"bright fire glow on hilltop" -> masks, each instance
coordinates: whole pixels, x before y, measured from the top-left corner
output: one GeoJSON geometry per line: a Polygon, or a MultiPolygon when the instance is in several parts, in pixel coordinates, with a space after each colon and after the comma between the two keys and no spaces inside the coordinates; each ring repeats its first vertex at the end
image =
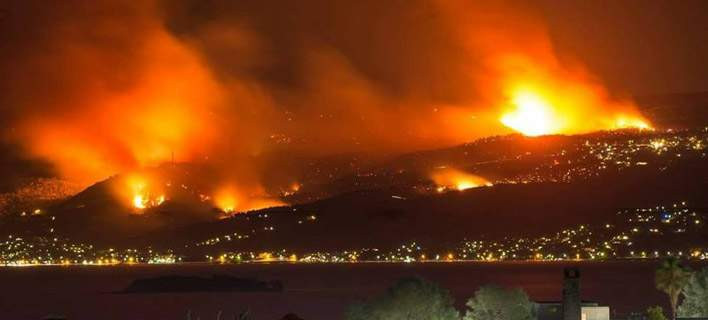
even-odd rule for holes
{"type": "Polygon", "coordinates": [[[528,136],[536,136],[558,132],[563,126],[562,120],[555,115],[553,109],[544,99],[533,92],[526,91],[522,91],[515,94],[512,103],[516,109],[505,114],[501,117],[500,121],[505,125],[528,136]]]}
{"type": "Polygon", "coordinates": [[[437,192],[443,192],[447,190],[456,190],[460,191],[485,186],[492,186],[492,183],[486,179],[482,177],[464,172],[456,169],[448,168],[444,168],[435,171],[431,176],[432,179],[437,186],[437,192]]]}
{"type": "Polygon", "coordinates": [[[161,195],[153,199],[143,194],[139,193],[134,195],[133,200],[133,206],[138,209],[143,209],[158,206],[162,204],[165,200],[165,196],[161,195]]]}
{"type": "Polygon", "coordinates": [[[595,107],[604,102],[589,88],[584,88],[582,83],[576,85],[581,87],[564,91],[540,90],[524,87],[513,90],[510,99],[510,107],[505,110],[499,119],[502,124],[526,136],[536,136],[552,134],[572,134],[589,132],[599,130],[611,130],[633,128],[643,130],[652,128],[647,121],[632,108],[627,106],[613,106],[608,109],[603,106],[595,107]]]}
{"type": "Polygon", "coordinates": [[[215,192],[213,199],[215,206],[228,215],[235,213],[261,209],[266,208],[280,206],[284,205],[285,203],[276,198],[270,196],[260,189],[255,189],[250,192],[227,186],[228,187],[223,187],[215,192]]]}
{"type": "Polygon", "coordinates": [[[142,194],[135,194],[133,198],[133,205],[135,208],[142,209],[146,208],[147,201],[142,194]]]}
{"type": "Polygon", "coordinates": [[[229,214],[235,211],[238,205],[238,201],[236,197],[235,190],[228,188],[224,188],[215,194],[214,199],[214,204],[225,213],[229,214]]]}
{"type": "MultiPolygon", "coordinates": [[[[559,59],[542,20],[513,6],[467,1],[433,1],[421,6],[380,1],[357,7],[369,13],[373,7],[402,13],[391,17],[393,25],[404,23],[411,14],[427,13],[437,16],[411,28],[390,28],[380,23],[366,23],[360,34],[376,34],[391,45],[362,47],[356,32],[340,34],[304,29],[271,30],[292,41],[280,41],[284,47],[269,48],[271,34],[237,23],[241,19],[225,16],[203,25],[195,22],[193,30],[174,33],[172,16],[155,1],[132,1],[136,5],[120,6],[122,14],[110,14],[99,19],[42,19],[39,30],[48,34],[38,39],[41,49],[23,46],[34,41],[19,41],[18,51],[32,54],[18,56],[0,82],[7,85],[8,110],[17,109],[6,124],[9,139],[30,153],[30,157],[48,160],[61,176],[84,187],[113,175],[172,162],[211,164],[220,171],[218,182],[204,178],[204,195],[227,179],[236,191],[214,203],[227,213],[280,203],[272,195],[261,190],[264,176],[292,177],[291,167],[268,158],[280,152],[302,152],[305,158],[363,151],[377,156],[450,146],[486,136],[509,133],[505,126],[527,135],[572,134],[629,127],[650,128],[632,102],[617,101],[588,73],[559,59]],[[332,47],[301,39],[301,31],[315,32],[310,39],[341,38],[347,45],[332,47]],[[259,73],[290,74],[290,66],[298,66],[292,85],[283,86],[280,80],[259,73]],[[38,87],[49,90],[38,96],[36,78],[28,75],[38,75],[55,85],[38,87]],[[295,55],[271,56],[274,52],[303,52],[295,55]],[[235,59],[221,59],[224,52],[235,59]]],[[[120,202],[139,209],[159,204],[164,184],[152,176],[143,189],[122,186],[120,202]]],[[[62,16],[70,12],[111,12],[95,0],[91,5],[52,7],[42,14],[62,16]]],[[[333,18],[334,30],[360,30],[347,25],[351,20],[333,18]]],[[[320,17],[305,15],[291,25],[303,26],[320,17]]],[[[281,196],[291,196],[299,187],[276,189],[281,196]]],[[[273,16],[253,17],[255,22],[272,20],[273,16]]],[[[478,184],[461,183],[456,189],[478,184]]]]}
{"type": "Polygon", "coordinates": [[[126,178],[125,183],[128,191],[123,190],[119,193],[124,194],[122,198],[130,200],[128,201],[133,208],[140,210],[155,207],[161,205],[166,200],[166,196],[164,194],[157,192],[153,192],[149,187],[147,179],[141,176],[136,175],[132,175],[126,178]]]}
{"type": "Polygon", "coordinates": [[[629,128],[636,128],[642,130],[649,130],[653,129],[646,120],[640,118],[634,117],[626,117],[621,115],[616,118],[615,127],[616,129],[629,128]]]}

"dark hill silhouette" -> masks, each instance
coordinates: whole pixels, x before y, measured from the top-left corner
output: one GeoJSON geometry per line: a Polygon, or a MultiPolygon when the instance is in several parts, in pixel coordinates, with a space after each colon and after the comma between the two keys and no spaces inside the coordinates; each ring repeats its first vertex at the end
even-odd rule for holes
{"type": "MultiPolygon", "coordinates": [[[[131,247],[150,245],[156,248],[187,248],[197,256],[203,253],[196,244],[217,236],[237,234],[246,238],[222,243],[210,248],[230,250],[291,249],[301,250],[340,249],[395,246],[411,240],[426,242],[431,246],[455,243],[465,238],[498,238],[506,236],[537,235],[580,223],[604,223],[618,208],[651,206],[674,201],[688,201],[697,206],[708,206],[705,194],[708,178],[708,163],[699,150],[686,150],[680,158],[674,153],[657,154],[649,150],[634,161],[646,160],[650,164],[621,170],[608,170],[599,175],[563,183],[500,184],[488,187],[443,193],[421,191],[415,187],[430,185],[429,170],[444,164],[492,176],[508,176],[523,172],[535,172],[539,164],[552,162],[560,151],[573,155],[589,139],[599,143],[660,138],[674,133],[628,132],[605,133],[572,136],[552,136],[529,138],[516,135],[488,138],[456,147],[412,153],[363,167],[349,166],[349,171],[339,169],[343,161],[357,156],[335,157],[334,164],[319,172],[340,172],[327,181],[322,173],[311,183],[305,180],[302,194],[310,194],[293,201],[293,206],[260,210],[217,221],[218,213],[211,203],[199,201],[196,193],[214,180],[215,173],[199,166],[186,164],[168,165],[153,169],[153,174],[169,178],[176,187],[167,201],[138,215],[129,204],[116,200],[110,186],[121,177],[115,177],[93,185],[75,196],[48,209],[44,215],[19,219],[4,219],[0,231],[12,234],[40,234],[48,229],[49,219],[53,217],[54,235],[87,242],[98,246],[131,247]]],[[[570,159],[587,167],[598,165],[595,156],[586,153],[570,159]]],[[[677,133],[691,136],[696,132],[677,133]]]]}
{"type": "MultiPolygon", "coordinates": [[[[702,162],[670,170],[658,175],[648,175],[642,170],[633,170],[616,176],[569,184],[554,183],[505,185],[441,194],[416,196],[404,200],[392,197],[393,193],[382,190],[358,191],[307,204],[290,207],[266,209],[215,222],[197,224],[173,230],[168,233],[153,234],[147,242],[158,243],[167,239],[172,243],[179,241],[193,243],[216,236],[237,233],[250,238],[219,244],[225,250],[251,250],[287,248],[293,250],[344,249],[368,247],[386,248],[399,245],[404,241],[416,240],[434,247],[457,242],[465,238],[499,239],[506,236],[526,235],[530,236],[559,231],[562,227],[584,223],[597,225],[613,219],[618,208],[654,206],[657,202],[688,201],[697,206],[708,206],[708,200],[704,196],[708,181],[702,162]],[[266,229],[271,226],[276,228],[272,231],[266,229]]],[[[192,250],[198,252],[200,248],[192,246],[192,250]]]]}
{"type": "MultiPolygon", "coordinates": [[[[54,235],[66,237],[80,241],[86,241],[100,246],[107,245],[131,246],[134,240],[152,232],[189,225],[194,223],[215,220],[219,213],[214,211],[213,206],[198,201],[195,195],[184,191],[180,188],[172,188],[169,200],[158,206],[137,211],[127,199],[119,200],[115,192],[115,185],[121,182],[122,176],[115,176],[91,186],[79,193],[44,210],[42,215],[18,219],[14,217],[6,217],[0,229],[12,234],[40,234],[46,231],[50,219],[54,219],[51,223],[54,235]]],[[[186,164],[178,166],[166,166],[145,170],[152,174],[159,174],[173,181],[181,182],[190,176],[183,173],[187,170],[198,171],[199,167],[186,164]]],[[[198,185],[196,182],[189,185],[198,185]]]]}
{"type": "Polygon", "coordinates": [[[681,128],[704,127],[708,122],[708,91],[703,92],[694,92],[678,93],[656,94],[636,97],[636,101],[641,108],[643,113],[657,126],[665,128],[681,128]]]}

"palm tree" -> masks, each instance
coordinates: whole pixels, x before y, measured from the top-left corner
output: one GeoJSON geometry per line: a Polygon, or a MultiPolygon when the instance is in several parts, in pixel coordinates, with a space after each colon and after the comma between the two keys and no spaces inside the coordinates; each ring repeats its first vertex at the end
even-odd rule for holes
{"type": "Polygon", "coordinates": [[[666,258],[657,269],[655,275],[655,282],[657,289],[667,294],[670,299],[672,314],[672,319],[676,320],[676,311],[679,298],[684,288],[690,279],[692,273],[690,269],[680,264],[680,261],[674,257],[666,258]]]}

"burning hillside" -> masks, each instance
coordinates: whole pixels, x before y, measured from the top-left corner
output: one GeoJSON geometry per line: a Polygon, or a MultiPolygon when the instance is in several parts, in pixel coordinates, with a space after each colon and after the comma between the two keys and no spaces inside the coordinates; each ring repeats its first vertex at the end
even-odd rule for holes
{"type": "MultiPolygon", "coordinates": [[[[3,53],[0,61],[5,77],[0,82],[2,105],[12,106],[3,116],[8,129],[1,134],[33,157],[50,160],[59,176],[85,186],[118,173],[129,175],[148,167],[174,162],[205,163],[216,171],[202,195],[226,213],[282,204],[277,196],[292,193],[298,173],[263,164],[264,154],[295,153],[306,159],[351,151],[381,155],[448,146],[514,130],[526,135],[567,134],[622,128],[651,128],[651,124],[628,99],[618,99],[579,64],[560,59],[549,38],[545,24],[536,11],[524,5],[471,3],[460,1],[415,1],[403,5],[393,2],[368,1],[337,4],[315,0],[280,4],[275,8],[218,1],[185,5],[152,1],[127,3],[119,1],[41,5],[18,4],[2,23],[10,30],[21,27],[32,41],[11,38],[9,44],[18,50],[3,53]],[[196,19],[190,16],[193,5],[210,18],[196,19]],[[277,187],[263,177],[277,175],[277,187]],[[405,25],[411,28],[390,28],[394,25],[405,25]]],[[[163,189],[176,182],[138,176],[114,192],[120,201],[142,211],[173,200],[163,189]]],[[[487,184],[473,178],[471,183],[443,183],[446,188],[487,184]]]]}
{"type": "Polygon", "coordinates": [[[456,190],[461,191],[473,188],[488,186],[492,186],[492,183],[484,178],[455,169],[443,167],[444,168],[439,168],[432,173],[432,178],[437,186],[436,190],[439,192],[443,192],[447,190],[456,190]]]}
{"type": "Polygon", "coordinates": [[[110,188],[110,195],[118,199],[121,205],[129,209],[135,214],[142,214],[148,212],[153,208],[157,208],[168,202],[197,205],[206,208],[210,208],[221,217],[253,210],[284,205],[277,195],[271,195],[262,188],[248,190],[218,183],[221,171],[217,168],[206,165],[171,164],[147,169],[137,170],[129,174],[117,176],[109,180],[110,188]]]}
{"type": "Polygon", "coordinates": [[[582,107],[584,105],[593,101],[597,97],[580,95],[567,97],[562,94],[553,94],[542,95],[532,90],[524,88],[514,89],[511,100],[511,108],[500,117],[500,121],[506,126],[527,136],[535,136],[551,134],[583,133],[599,130],[609,130],[630,128],[645,129],[652,129],[644,118],[631,108],[624,112],[619,111],[598,117],[588,117],[588,112],[595,112],[596,108],[582,107]]]}

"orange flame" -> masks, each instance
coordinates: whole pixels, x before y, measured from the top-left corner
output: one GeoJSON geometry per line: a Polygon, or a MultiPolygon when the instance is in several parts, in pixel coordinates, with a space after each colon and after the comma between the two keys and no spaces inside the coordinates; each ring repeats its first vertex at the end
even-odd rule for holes
{"type": "Polygon", "coordinates": [[[225,213],[229,214],[235,211],[238,205],[238,201],[236,197],[236,193],[234,189],[230,187],[226,187],[215,194],[213,198],[214,200],[214,204],[225,213]]]}
{"type": "Polygon", "coordinates": [[[212,118],[221,96],[221,89],[195,54],[161,29],[145,30],[148,40],[144,49],[145,67],[131,86],[119,91],[98,90],[88,93],[61,113],[51,113],[27,118],[22,125],[22,138],[30,142],[30,150],[37,155],[52,159],[62,175],[87,185],[113,174],[170,161],[173,155],[185,160],[196,158],[207,151],[214,141],[214,122],[212,118]]]}
{"type": "Polygon", "coordinates": [[[443,192],[447,190],[456,190],[460,191],[485,186],[492,186],[492,183],[483,177],[467,173],[456,169],[448,168],[443,168],[432,173],[431,178],[437,186],[437,192],[443,192]]]}
{"type": "MultiPolygon", "coordinates": [[[[261,158],[251,157],[267,150],[301,150],[311,156],[363,149],[387,154],[460,143],[486,135],[499,134],[504,125],[525,135],[566,134],[630,127],[644,129],[652,127],[631,102],[613,100],[603,87],[587,74],[564,65],[557,57],[543,25],[507,4],[437,0],[413,11],[433,9],[431,24],[419,26],[431,36],[419,37],[419,29],[403,28],[368,29],[387,45],[374,45],[371,59],[347,51],[327,47],[298,43],[299,33],[293,39],[297,53],[295,61],[273,59],[268,37],[227,22],[240,19],[224,19],[178,36],[173,33],[161,9],[139,5],[133,20],[111,20],[106,24],[73,22],[62,28],[44,27],[43,31],[57,32],[46,50],[29,50],[49,53],[20,65],[18,75],[5,77],[15,82],[29,77],[30,93],[19,106],[44,106],[17,119],[11,138],[21,142],[32,155],[49,159],[63,176],[86,185],[111,175],[165,162],[176,156],[178,161],[194,162],[236,158],[250,160],[226,163],[222,171],[255,167],[247,172],[270,169],[250,163],[261,158]],[[45,64],[55,66],[47,71],[72,84],[45,99],[30,99],[38,95],[31,75],[45,64]],[[297,85],[282,87],[278,82],[265,81],[258,70],[280,71],[279,66],[298,65],[297,85]],[[101,46],[123,32],[126,25],[137,25],[141,31],[124,34],[128,47],[101,46]],[[404,39],[405,48],[427,38],[436,40],[408,50],[378,51],[397,47],[392,38],[404,39]],[[113,63],[114,50],[130,58],[130,67],[113,63]],[[384,70],[367,70],[360,62],[372,60],[384,70]],[[221,53],[229,53],[229,63],[221,66],[221,53]],[[396,82],[380,81],[396,75],[396,82]]],[[[215,193],[214,203],[226,213],[282,204],[259,189],[259,173],[252,179],[225,177],[238,183],[238,187],[215,193]]],[[[125,202],[139,209],[160,201],[146,185],[142,191],[126,186],[125,202]]],[[[461,182],[439,182],[446,188],[460,189],[489,184],[482,178],[461,182]]],[[[297,185],[280,191],[285,196],[298,191],[297,185]]]]}
{"type": "Polygon", "coordinates": [[[524,56],[516,56],[511,58],[502,58],[499,67],[502,73],[502,83],[507,96],[499,121],[507,127],[528,136],[535,136],[551,134],[575,134],[601,130],[611,130],[628,128],[651,129],[649,122],[638,112],[638,108],[631,102],[624,101],[619,102],[610,98],[603,87],[589,80],[585,76],[568,71],[558,66],[552,68],[543,61],[524,56]]]}
{"type": "MultiPolygon", "coordinates": [[[[547,97],[528,89],[522,88],[515,91],[511,99],[512,109],[505,112],[500,118],[500,122],[506,126],[527,136],[534,136],[563,133],[568,134],[599,130],[610,130],[627,128],[646,129],[652,129],[645,119],[637,114],[627,114],[621,113],[613,114],[599,114],[594,117],[588,118],[584,117],[589,110],[572,107],[572,97],[564,97],[560,95],[547,97]]],[[[587,102],[579,101],[575,105],[582,106],[587,102]]],[[[578,100],[584,97],[577,97],[578,100]]]]}
{"type": "Polygon", "coordinates": [[[239,212],[244,212],[266,208],[280,206],[284,205],[285,203],[276,198],[270,197],[260,188],[250,193],[232,186],[231,184],[220,188],[213,196],[214,205],[228,215],[239,212]]]}
{"type": "Polygon", "coordinates": [[[115,193],[122,202],[132,207],[140,212],[144,209],[155,207],[161,205],[166,200],[166,196],[154,184],[150,184],[148,178],[144,176],[136,174],[131,174],[123,178],[122,183],[118,183],[115,193]]]}
{"type": "Polygon", "coordinates": [[[557,117],[547,102],[533,92],[521,91],[515,94],[512,102],[516,109],[504,114],[500,120],[504,125],[529,136],[534,136],[559,132],[563,125],[562,120],[557,117]]]}

